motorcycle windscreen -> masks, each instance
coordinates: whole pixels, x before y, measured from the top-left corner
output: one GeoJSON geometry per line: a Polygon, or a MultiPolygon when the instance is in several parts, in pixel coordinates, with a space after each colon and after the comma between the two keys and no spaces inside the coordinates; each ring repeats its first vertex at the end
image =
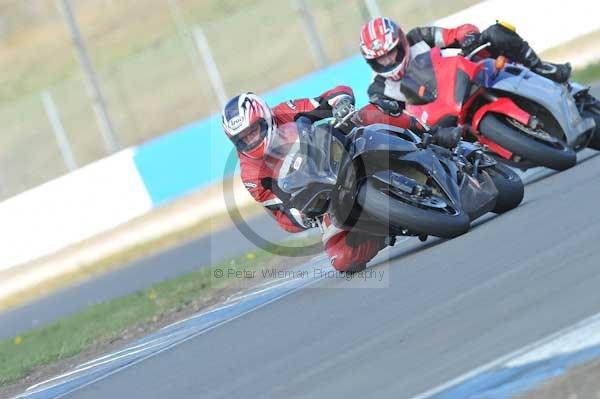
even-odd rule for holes
{"type": "Polygon", "coordinates": [[[289,158],[293,157],[299,150],[299,140],[298,131],[294,123],[288,123],[275,128],[272,135],[268,140],[267,146],[265,150],[264,161],[272,170],[277,171],[281,168],[282,164],[289,158]]]}
{"type": "Polygon", "coordinates": [[[408,103],[414,105],[423,105],[435,101],[437,94],[437,82],[431,58],[431,53],[427,52],[418,55],[411,60],[405,75],[402,80],[401,85],[401,91],[405,96],[408,103]]]}
{"type": "Polygon", "coordinates": [[[316,215],[326,212],[331,191],[336,184],[338,169],[334,158],[340,154],[340,143],[334,143],[333,137],[329,131],[332,128],[328,125],[313,126],[299,119],[299,123],[283,125],[277,134],[279,137],[273,140],[283,144],[268,149],[267,153],[270,157],[278,159],[276,173],[278,186],[285,192],[291,195],[291,205],[310,215],[316,215]],[[297,140],[290,144],[295,131],[297,140]]]}

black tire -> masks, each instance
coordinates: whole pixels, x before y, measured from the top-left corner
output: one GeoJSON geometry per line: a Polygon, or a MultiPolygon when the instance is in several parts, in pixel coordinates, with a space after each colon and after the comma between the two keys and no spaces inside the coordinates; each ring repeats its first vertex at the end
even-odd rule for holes
{"type": "Polygon", "coordinates": [[[517,207],[522,202],[524,195],[524,185],[518,174],[508,166],[499,163],[492,167],[485,169],[485,170],[491,178],[498,191],[498,195],[495,206],[492,212],[499,214],[506,212],[517,207]]]}
{"type": "Polygon", "coordinates": [[[589,148],[600,151],[600,109],[595,108],[590,110],[586,110],[582,113],[582,117],[586,118],[590,117],[593,118],[596,124],[596,127],[593,134],[591,139],[588,144],[589,148]]]}
{"type": "Polygon", "coordinates": [[[556,170],[565,170],[575,165],[577,160],[575,151],[567,147],[561,148],[554,147],[536,140],[519,131],[516,127],[510,125],[502,116],[491,114],[487,114],[482,119],[479,125],[479,129],[482,134],[508,150],[538,165],[547,167],[556,170]]]}
{"type": "Polygon", "coordinates": [[[371,215],[385,223],[389,223],[390,220],[414,233],[441,237],[444,238],[454,238],[467,232],[470,227],[470,220],[464,211],[460,210],[455,214],[449,214],[434,210],[430,210],[410,205],[392,197],[378,189],[371,179],[367,179],[358,191],[357,202],[362,208],[371,215]]]}

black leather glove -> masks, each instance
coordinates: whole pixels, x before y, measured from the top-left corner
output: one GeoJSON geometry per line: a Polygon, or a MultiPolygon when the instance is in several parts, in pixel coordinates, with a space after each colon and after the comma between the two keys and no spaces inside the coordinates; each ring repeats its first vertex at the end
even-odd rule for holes
{"type": "Polygon", "coordinates": [[[402,105],[398,101],[390,99],[378,98],[371,101],[371,103],[375,105],[379,110],[391,116],[397,116],[401,114],[403,109],[402,105]]]}
{"type": "Polygon", "coordinates": [[[440,127],[434,130],[433,137],[434,142],[438,145],[445,148],[451,149],[457,146],[461,139],[462,133],[462,127],[440,127]]]}
{"type": "Polygon", "coordinates": [[[502,54],[506,55],[510,58],[518,60],[523,49],[527,44],[516,32],[508,28],[500,23],[496,23],[485,29],[481,34],[481,42],[484,43],[488,42],[492,44],[492,48],[502,54]]]}
{"type": "Polygon", "coordinates": [[[337,100],[332,107],[332,115],[336,120],[340,121],[350,113],[354,111],[355,107],[354,106],[354,101],[352,97],[348,95],[349,96],[344,96],[337,100]]]}
{"type": "Polygon", "coordinates": [[[479,33],[473,32],[466,35],[461,44],[462,53],[465,55],[468,55],[480,45],[482,44],[481,39],[481,34],[479,33]]]}

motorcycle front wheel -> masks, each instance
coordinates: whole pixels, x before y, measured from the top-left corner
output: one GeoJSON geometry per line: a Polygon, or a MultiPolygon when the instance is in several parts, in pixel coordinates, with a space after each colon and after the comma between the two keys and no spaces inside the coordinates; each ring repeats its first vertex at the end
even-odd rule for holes
{"type": "Polygon", "coordinates": [[[385,223],[396,226],[401,226],[412,233],[435,236],[446,238],[454,238],[467,232],[470,227],[470,219],[464,211],[451,207],[443,208],[443,200],[433,196],[429,199],[431,206],[427,206],[427,199],[416,200],[412,203],[394,194],[388,186],[368,177],[359,190],[357,197],[357,202],[363,210],[385,223]]]}
{"type": "Polygon", "coordinates": [[[500,115],[490,114],[486,114],[482,119],[479,125],[479,129],[482,134],[501,146],[535,164],[557,170],[565,170],[575,165],[577,160],[575,151],[566,146],[563,142],[552,143],[537,139],[531,134],[548,135],[541,130],[534,131],[507,117],[500,115]]]}

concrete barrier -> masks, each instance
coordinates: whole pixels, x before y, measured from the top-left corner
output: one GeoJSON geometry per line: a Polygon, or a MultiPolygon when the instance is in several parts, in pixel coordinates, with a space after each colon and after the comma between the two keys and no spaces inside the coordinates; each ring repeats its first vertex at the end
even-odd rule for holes
{"type": "Polygon", "coordinates": [[[122,223],[145,213],[152,209],[152,203],[133,161],[135,149],[127,149],[112,156],[84,167],[50,182],[6,200],[0,204],[0,270],[51,253],[71,244],[117,226],[122,223]]]}

